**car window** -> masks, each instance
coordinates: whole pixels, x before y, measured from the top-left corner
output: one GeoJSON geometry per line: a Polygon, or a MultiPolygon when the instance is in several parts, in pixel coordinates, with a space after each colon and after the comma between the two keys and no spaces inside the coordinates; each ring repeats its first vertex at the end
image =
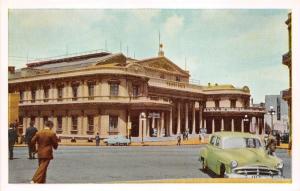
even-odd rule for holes
{"type": "Polygon", "coordinates": [[[262,146],[260,140],[256,138],[251,138],[235,137],[231,137],[233,138],[228,138],[224,139],[223,143],[223,147],[224,149],[241,148],[258,148],[262,146]]]}
{"type": "Polygon", "coordinates": [[[216,147],[220,147],[220,138],[218,136],[216,139],[215,145],[216,147]]]}
{"type": "Polygon", "coordinates": [[[215,144],[216,137],[214,136],[213,135],[210,141],[210,144],[213,145],[215,144]]]}

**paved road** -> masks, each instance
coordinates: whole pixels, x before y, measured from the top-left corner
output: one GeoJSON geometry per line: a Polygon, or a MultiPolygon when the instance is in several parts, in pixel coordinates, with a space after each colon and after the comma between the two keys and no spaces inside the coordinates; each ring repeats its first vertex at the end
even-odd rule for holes
{"type": "MultiPolygon", "coordinates": [[[[195,146],[156,146],[134,147],[81,147],[61,146],[55,153],[55,158],[49,165],[47,177],[47,183],[104,183],[135,180],[169,179],[188,178],[208,178],[212,176],[199,171],[198,153],[203,146],[197,145],[195,146]]],[[[27,148],[15,148],[15,155],[16,159],[9,161],[9,183],[29,183],[33,175],[38,164],[38,160],[31,160],[27,159],[27,148]]],[[[287,178],[291,178],[291,160],[288,156],[286,150],[278,150],[277,155],[284,160],[286,169],[284,173],[287,178]]]]}

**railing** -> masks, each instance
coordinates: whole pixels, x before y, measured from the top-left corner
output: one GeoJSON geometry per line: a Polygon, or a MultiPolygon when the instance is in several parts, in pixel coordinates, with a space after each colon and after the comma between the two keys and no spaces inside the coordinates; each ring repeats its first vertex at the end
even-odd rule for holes
{"type": "Polygon", "coordinates": [[[233,108],[229,107],[207,107],[209,108],[204,108],[204,112],[266,112],[265,109],[266,108],[258,107],[246,107],[248,108],[241,107],[237,107],[233,108]]]}
{"type": "Polygon", "coordinates": [[[156,78],[150,78],[149,83],[150,85],[154,86],[167,87],[177,89],[187,89],[202,90],[202,86],[188,83],[189,82],[181,82],[169,80],[156,78]]]}

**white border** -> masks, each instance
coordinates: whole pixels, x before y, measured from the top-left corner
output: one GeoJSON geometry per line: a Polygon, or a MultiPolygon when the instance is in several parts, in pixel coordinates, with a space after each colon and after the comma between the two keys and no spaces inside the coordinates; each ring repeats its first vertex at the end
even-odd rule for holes
{"type": "MultiPolygon", "coordinates": [[[[299,92],[300,92],[299,79],[300,64],[299,59],[300,54],[299,43],[300,6],[300,2],[296,0],[277,0],[249,0],[245,1],[229,0],[203,0],[199,1],[193,0],[130,0],[63,0],[8,0],[1,1],[1,39],[0,56],[1,60],[0,65],[1,73],[0,77],[1,83],[0,101],[1,101],[0,113],[1,129],[1,145],[0,149],[1,153],[0,157],[1,163],[1,186],[0,190],[14,190],[18,191],[23,190],[37,190],[41,191],[46,190],[119,190],[127,191],[140,190],[155,190],[159,191],[164,190],[187,190],[191,191],[206,190],[257,190],[265,190],[280,191],[284,190],[295,191],[300,191],[299,154],[300,150],[299,145],[299,140],[296,135],[299,135],[299,129],[300,125],[298,114],[300,109],[299,92]],[[12,184],[8,184],[8,159],[5,157],[8,150],[6,146],[7,142],[7,92],[7,88],[8,38],[7,27],[8,29],[7,17],[8,9],[17,8],[17,9],[30,8],[89,8],[93,9],[98,8],[119,8],[123,9],[128,8],[178,8],[182,9],[185,8],[194,9],[199,8],[203,9],[208,8],[222,9],[233,8],[239,9],[254,8],[280,8],[292,10],[293,44],[293,128],[293,169],[292,174],[293,180],[293,184],[141,184],[137,185],[129,184],[74,184],[64,185],[60,184],[44,185],[12,184]]],[[[288,36],[288,31],[285,32],[288,36]]]]}

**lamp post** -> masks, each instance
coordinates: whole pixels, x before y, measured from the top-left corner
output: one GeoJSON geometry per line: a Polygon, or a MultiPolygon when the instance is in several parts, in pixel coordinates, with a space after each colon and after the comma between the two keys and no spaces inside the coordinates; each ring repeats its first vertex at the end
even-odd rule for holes
{"type": "MultiPolygon", "coordinates": [[[[249,120],[247,114],[244,116],[243,123],[244,121],[244,128],[245,126],[245,122],[248,122],[249,120]]],[[[250,132],[250,129],[249,130],[250,132]]]]}
{"type": "Polygon", "coordinates": [[[142,122],[142,145],[144,142],[144,121],[146,121],[146,116],[145,112],[142,112],[140,117],[142,122]]]}
{"type": "Polygon", "coordinates": [[[273,116],[275,114],[275,110],[274,110],[273,106],[270,106],[270,110],[268,112],[271,116],[271,133],[272,133],[274,129],[273,116]]]}

